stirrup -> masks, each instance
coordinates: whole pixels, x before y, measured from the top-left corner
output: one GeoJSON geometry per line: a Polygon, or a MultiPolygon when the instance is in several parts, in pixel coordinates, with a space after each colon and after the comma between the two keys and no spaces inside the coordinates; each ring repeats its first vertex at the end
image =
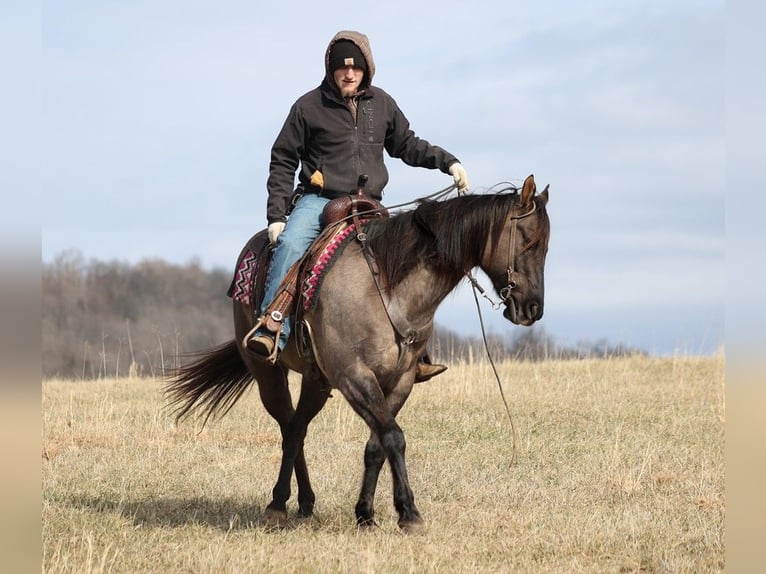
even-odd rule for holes
{"type": "Polygon", "coordinates": [[[250,351],[249,356],[256,358],[261,361],[265,361],[273,365],[276,364],[279,353],[279,346],[278,342],[282,329],[282,323],[279,321],[279,326],[276,332],[265,329],[270,334],[266,335],[255,335],[258,329],[265,326],[266,315],[262,315],[256,322],[252,329],[244,336],[241,343],[243,348],[250,351]],[[256,352],[250,348],[249,343],[257,337],[264,337],[273,338],[273,346],[269,355],[267,356],[256,352]]]}

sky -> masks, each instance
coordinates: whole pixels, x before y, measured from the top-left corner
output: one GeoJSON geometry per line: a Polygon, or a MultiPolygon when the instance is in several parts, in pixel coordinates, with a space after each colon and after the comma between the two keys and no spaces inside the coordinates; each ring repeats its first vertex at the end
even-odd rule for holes
{"type": "MultiPolygon", "coordinates": [[[[466,168],[474,194],[505,180],[519,184],[532,173],[540,189],[550,183],[551,236],[546,267],[545,315],[538,325],[559,344],[605,340],[639,348],[656,355],[710,354],[720,350],[724,340],[725,37],[724,2],[707,0],[658,0],[570,2],[401,2],[397,0],[351,10],[349,2],[291,3],[144,1],[76,1],[43,3],[40,94],[43,169],[39,215],[43,263],[76,249],[88,260],[137,262],[157,258],[181,265],[196,260],[207,268],[232,269],[246,240],[266,225],[265,204],[270,148],[294,100],[321,82],[326,45],[337,30],[356,29],[369,36],[377,68],[373,83],[392,94],[418,135],[456,155],[466,168]]],[[[425,196],[452,183],[449,176],[386,158],[391,177],[383,202],[392,205],[425,196]]],[[[462,284],[437,311],[436,323],[464,335],[480,335],[480,324],[470,285],[462,284]]],[[[500,334],[519,330],[484,302],[480,311],[488,331],[500,334]]]]}

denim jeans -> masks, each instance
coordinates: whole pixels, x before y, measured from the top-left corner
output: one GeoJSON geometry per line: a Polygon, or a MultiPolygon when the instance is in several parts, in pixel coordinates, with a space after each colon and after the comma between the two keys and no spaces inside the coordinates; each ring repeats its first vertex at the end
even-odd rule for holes
{"type": "MultiPolygon", "coordinates": [[[[290,215],[284,230],[279,236],[272,258],[266,281],[263,303],[260,311],[263,313],[276,296],[279,286],[293,264],[301,258],[319,234],[322,228],[322,212],[329,199],[310,193],[300,198],[290,215]]],[[[283,350],[291,331],[291,322],[289,317],[284,317],[282,333],[278,342],[280,350],[283,350]]]]}

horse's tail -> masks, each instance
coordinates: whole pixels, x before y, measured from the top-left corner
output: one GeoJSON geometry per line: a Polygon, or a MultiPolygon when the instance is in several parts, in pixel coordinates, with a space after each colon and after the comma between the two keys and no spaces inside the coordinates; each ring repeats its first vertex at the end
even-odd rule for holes
{"type": "Polygon", "coordinates": [[[164,391],[168,404],[176,416],[176,423],[193,414],[204,416],[203,427],[211,417],[218,418],[223,417],[234,405],[252,383],[253,379],[241,357],[235,340],[222,345],[191,355],[197,359],[190,364],[176,368],[169,375],[164,391]]]}

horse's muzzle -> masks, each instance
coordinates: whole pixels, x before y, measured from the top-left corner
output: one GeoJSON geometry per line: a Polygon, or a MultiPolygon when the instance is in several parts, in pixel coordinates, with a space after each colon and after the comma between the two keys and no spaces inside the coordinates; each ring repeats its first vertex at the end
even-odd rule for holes
{"type": "Polygon", "coordinates": [[[506,307],[503,313],[505,318],[515,324],[525,326],[531,325],[543,316],[543,305],[538,301],[534,299],[527,302],[522,306],[520,314],[519,309],[520,306],[512,296],[506,302],[506,307]]]}

